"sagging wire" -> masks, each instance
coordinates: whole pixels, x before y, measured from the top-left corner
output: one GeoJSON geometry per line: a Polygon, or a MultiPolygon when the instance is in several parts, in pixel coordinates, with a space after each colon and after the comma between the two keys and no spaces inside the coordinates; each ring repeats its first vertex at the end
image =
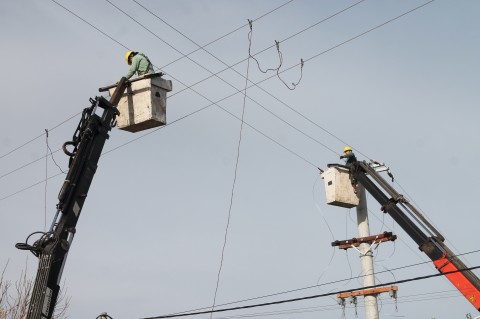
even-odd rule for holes
{"type": "Polygon", "coordinates": [[[48,139],[49,137],[49,130],[44,128],[45,132],[46,153],[45,158],[45,173],[44,194],[44,231],[46,231],[47,215],[47,199],[48,177],[48,156],[50,155],[54,163],[64,175],[66,172],[62,170],[62,169],[55,160],[53,154],[53,153],[49,145],[48,139]]]}
{"type": "MultiPolygon", "coordinates": [[[[290,87],[280,76],[280,70],[283,64],[283,55],[280,49],[280,41],[275,40],[275,46],[277,50],[279,61],[279,65],[275,68],[267,68],[266,70],[262,70],[260,63],[256,58],[249,53],[249,58],[253,59],[256,63],[259,71],[265,74],[271,71],[275,72],[280,81],[290,90],[295,90],[296,86],[299,84],[302,79],[303,75],[303,71],[304,61],[302,57],[300,60],[300,75],[299,79],[296,83],[292,82],[290,87]]],[[[253,32],[253,21],[248,18],[248,22],[250,29],[249,37],[250,45],[251,47],[253,32]]]]}
{"type": "Polygon", "coordinates": [[[47,154],[48,156],[48,151],[51,157],[53,162],[63,174],[67,174],[66,173],[55,160],[53,154],[53,153],[49,145],[48,140],[49,134],[49,130],[47,129],[45,129],[46,135],[46,142],[47,150],[48,150],[47,154]]]}
{"type": "MultiPolygon", "coordinates": [[[[277,70],[277,76],[282,82],[289,90],[295,90],[296,86],[299,84],[302,79],[303,75],[303,70],[304,62],[303,58],[301,58],[300,63],[300,75],[299,80],[295,83],[293,82],[291,83],[292,87],[291,87],[280,77],[279,70],[277,70]]],[[[279,55],[281,55],[281,53],[279,50],[279,55]]]]}
{"type": "MultiPolygon", "coordinates": [[[[211,309],[210,315],[210,319],[212,319],[213,312],[216,304],[216,300],[219,286],[221,271],[223,266],[224,254],[226,246],[231,215],[233,205],[233,201],[237,177],[242,139],[244,123],[245,111],[246,107],[247,91],[249,78],[250,58],[247,61],[247,66],[245,80],[244,94],[240,128],[239,133],[239,137],[237,147],[237,152],[236,161],[230,199],[230,203],[228,212],[227,223],[224,236],[224,241],[222,249],[219,270],[218,270],[216,286],[214,294],[213,303],[211,309]]],[[[250,31],[247,36],[249,40],[248,55],[251,56],[251,36],[252,32],[250,31]]]]}

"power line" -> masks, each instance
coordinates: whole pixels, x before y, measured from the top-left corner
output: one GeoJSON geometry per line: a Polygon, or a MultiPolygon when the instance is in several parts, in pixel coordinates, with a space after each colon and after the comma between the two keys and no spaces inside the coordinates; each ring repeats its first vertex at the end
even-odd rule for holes
{"type": "MultiPolygon", "coordinates": [[[[47,154],[43,156],[27,163],[8,172],[7,172],[0,176],[0,180],[1,179],[9,175],[35,163],[41,160],[46,158],[50,154],[47,154]]],[[[58,149],[50,153],[53,155],[55,153],[56,153],[62,149],[58,149]]],[[[42,134],[41,136],[45,135],[46,134],[42,134]]]]}
{"type": "MultiPolygon", "coordinates": [[[[230,66],[211,52],[205,49],[206,45],[202,46],[193,40],[184,33],[179,30],[144,6],[139,3],[135,0],[132,0],[152,15],[177,32],[194,44],[199,47],[197,50],[202,50],[223,64],[227,67],[221,71],[214,74],[212,73],[214,77],[226,70],[230,69],[245,79],[245,76],[232,67],[246,60],[245,59],[230,66]]],[[[358,5],[367,0],[361,0],[327,17],[292,35],[281,41],[282,42],[286,41],[340,14],[358,5]]],[[[248,98],[253,102],[283,122],[324,147],[337,155],[337,152],[327,146],[309,135],[300,130],[271,111],[256,101],[249,97],[248,98]]],[[[251,83],[252,83],[266,93],[302,117],[315,124],[315,125],[336,138],[345,144],[348,144],[337,137],[309,119],[305,116],[260,86],[247,79],[251,83]]],[[[202,82],[212,77],[210,76],[192,85],[193,86],[202,82]]],[[[257,55],[274,46],[271,46],[253,55],[257,55]]],[[[181,92],[181,91],[171,95],[171,97],[181,92]]]]}
{"type": "MultiPolygon", "coordinates": [[[[330,51],[356,39],[376,29],[400,18],[412,12],[421,8],[434,1],[434,0],[425,3],[398,16],[383,23],[360,34],[317,54],[306,60],[307,61],[311,60],[320,56],[330,51]]],[[[213,102],[198,92],[191,88],[198,83],[188,86],[181,82],[182,81],[176,80],[185,86],[206,99],[212,103],[206,107],[202,108],[202,110],[212,105],[216,105],[228,113],[235,117],[234,115],[218,105],[216,104],[240,92],[232,94],[217,102],[213,102]]],[[[100,30],[96,27],[67,8],[59,4],[54,0],[50,0],[55,3],[94,28],[103,34],[112,39],[117,43],[122,44],[112,38],[112,37],[100,30]]],[[[266,137],[290,152],[299,157],[313,166],[315,165],[272,139],[250,125],[246,124],[266,137]]],[[[247,89],[253,86],[258,86],[258,84],[266,81],[271,78],[275,76],[268,77],[248,87],[247,89]]],[[[0,199],[1,200],[5,199],[21,192],[22,190],[19,191],[4,197],[0,199]]],[[[289,70],[294,67],[299,66],[296,64],[282,71],[285,72],[289,70]]],[[[37,184],[35,184],[23,189],[25,190],[32,187],[37,184]]],[[[321,128],[319,125],[310,120],[308,120],[317,126],[321,128]]],[[[340,141],[344,142],[334,135],[329,133],[340,141]]],[[[322,128],[325,132],[329,132],[328,131],[322,128]]],[[[131,143],[132,142],[128,142],[124,145],[131,143]]],[[[358,151],[360,154],[365,155],[358,151]]],[[[223,72],[221,71],[216,74],[223,72]]],[[[307,119],[307,117],[303,117],[307,119]]],[[[178,94],[179,92],[175,93],[178,94]]]]}
{"type": "MultiPolygon", "coordinates": [[[[294,37],[322,23],[327,21],[336,16],[348,10],[361,3],[366,0],[361,0],[323,19],[291,35],[284,39],[278,42],[285,42],[294,37]]],[[[230,69],[236,72],[236,71],[233,67],[247,60],[246,58],[231,65],[227,65],[227,67],[210,76],[199,81],[193,84],[194,86],[203,82],[218,74],[222,73],[225,71],[230,69]]],[[[275,45],[271,45],[253,54],[252,56],[256,56],[270,49],[275,47],[275,45]]],[[[159,19],[163,22],[163,20],[152,12],[147,9],[146,10],[159,19]]],[[[180,93],[186,89],[183,89],[171,95],[173,96],[180,93]]],[[[258,82],[254,85],[258,86],[258,82]]],[[[222,60],[221,62],[225,64],[222,60]]],[[[242,76],[244,75],[239,74],[242,76]]],[[[295,65],[296,66],[299,64],[295,65]]]]}
{"type": "Polygon", "coordinates": [[[341,293],[346,293],[360,290],[365,289],[369,289],[388,286],[417,281],[424,280],[441,276],[478,269],[480,268],[480,266],[476,266],[467,268],[448,272],[427,275],[414,277],[396,281],[388,282],[386,283],[368,286],[352,289],[345,290],[314,295],[302,297],[294,298],[262,303],[221,309],[180,314],[166,315],[152,317],[142,318],[143,319],[159,319],[179,317],[190,316],[196,315],[230,311],[237,310],[254,308],[289,303],[320,298],[335,295],[341,293]]]}
{"type": "MultiPolygon", "coordinates": [[[[330,51],[354,40],[366,34],[400,18],[431,3],[436,0],[431,0],[404,13],[364,32],[338,44],[313,56],[304,61],[312,60],[330,51]]],[[[179,80],[170,75],[171,76],[180,83],[199,95],[204,98],[212,104],[203,107],[201,110],[203,110],[207,108],[212,105],[216,105],[217,106],[234,117],[239,118],[219,105],[218,103],[231,97],[239,93],[240,92],[236,92],[216,102],[212,101],[191,87],[197,84],[195,84],[188,86],[179,80]]],[[[314,167],[319,167],[314,164],[303,157],[284,146],[252,126],[246,122],[246,125],[250,127],[259,133],[283,148],[293,154],[300,158],[314,167]]],[[[38,184],[37,183],[23,189],[9,195],[0,198],[0,201],[10,197],[21,192],[30,188],[38,184]]],[[[248,89],[259,84],[264,82],[276,76],[277,75],[273,75],[262,80],[246,88],[248,89]]],[[[296,64],[282,71],[285,72],[299,65],[296,64]]],[[[119,148],[132,142],[128,142],[118,147],[119,148]]],[[[147,135],[157,131],[156,129],[150,133],[146,134],[147,135]]],[[[368,158],[367,156],[366,156],[359,151],[358,152],[368,158]]],[[[193,112],[192,114],[196,113],[200,110],[193,112]]],[[[72,12],[71,11],[67,9],[68,12],[72,12]]],[[[54,0],[50,0],[54,2],[54,0]]],[[[58,174],[54,176],[58,176],[58,174]]]]}
{"type": "MultiPolygon", "coordinates": [[[[337,155],[337,152],[311,136],[302,131],[272,112],[256,101],[249,97],[248,98],[252,101],[283,122],[319,144],[337,155]]],[[[161,41],[184,56],[186,55],[171,45],[145,26],[109,0],[104,0],[107,2],[156,37],[161,41]]],[[[362,0],[314,24],[292,35],[285,39],[287,40],[321,23],[359,4],[366,0],[362,0]]],[[[138,4],[143,8],[163,22],[196,45],[202,48],[201,46],[187,36],[145,7],[134,0],[138,4]]],[[[214,76],[218,78],[236,90],[240,93],[241,91],[230,83],[217,75],[225,70],[215,73],[212,72],[192,59],[188,57],[188,59],[212,74],[208,79],[214,76]]],[[[203,50],[227,66],[227,69],[232,68],[233,65],[229,66],[220,59],[208,51],[204,49],[203,50]]],[[[294,109],[262,88],[262,90],[292,110],[294,109]]],[[[190,86],[183,84],[187,87],[170,96],[171,97],[187,89],[192,89],[193,86],[199,83],[198,82],[190,86]]],[[[325,131],[345,144],[347,144],[333,134],[322,128],[325,131]]],[[[298,114],[302,115],[302,117],[307,118],[302,114],[297,111],[294,111],[298,114]]],[[[232,70],[244,77],[244,76],[237,71],[233,69],[232,70]]],[[[265,51],[265,50],[259,52],[259,53],[265,51]]],[[[283,73],[285,70],[280,73],[283,73]]],[[[321,127],[317,124],[318,127],[321,127]]]]}
{"type": "MultiPolygon", "coordinates": [[[[85,23],[123,47],[129,50],[126,46],[115,39],[94,25],[89,22],[85,19],[75,13],[71,10],[54,0],[50,0],[59,6],[85,23]]],[[[219,37],[199,48],[186,54],[188,56],[236,32],[249,25],[247,23],[219,37]]],[[[0,160],[1,159],[22,148],[23,147],[45,135],[44,132],[21,145],[4,154],[0,156],[0,160]]],[[[295,0],[289,0],[281,5],[269,11],[254,19],[253,21],[259,20],[268,15],[289,4],[295,0]]],[[[56,128],[82,113],[80,112],[57,125],[49,129],[49,132],[53,131],[56,128]]],[[[162,69],[184,58],[185,56],[183,56],[178,59],[173,61],[162,67],[162,69]]],[[[144,6],[137,1],[133,0],[136,3],[147,10],[144,6]]],[[[43,159],[43,156],[41,159],[37,159],[39,160],[43,159]]]]}
{"type": "MultiPolygon", "coordinates": [[[[286,121],[277,116],[272,112],[262,105],[256,101],[249,98],[268,112],[275,116],[288,125],[295,129],[301,133],[306,136],[327,148],[328,147],[312,137],[300,130],[296,128],[292,125],[286,121]]],[[[107,36],[112,39],[117,43],[121,44],[120,43],[107,34],[72,11],[53,0],[52,1],[60,6],[84,22],[91,26],[96,30],[107,36]]],[[[0,176],[0,179],[24,168],[44,158],[42,157],[21,166],[15,169],[0,176]]],[[[123,13],[143,27],[150,32],[155,35],[154,33],[144,26],[137,21],[132,17],[122,10],[117,6],[108,0],[104,0],[106,1],[123,13]]],[[[223,81],[231,86],[238,91],[237,94],[242,92],[229,83],[222,79],[223,81]]],[[[261,16],[262,17],[274,11],[283,6],[281,6],[261,16]]],[[[176,50],[175,48],[159,37],[158,38],[171,47],[176,50]]],[[[180,81],[181,80],[176,79],[179,82],[188,88],[188,86],[180,81]]],[[[284,4],[284,5],[292,1],[292,0],[284,4]]],[[[205,70],[209,70],[202,66],[205,70]]],[[[176,51],[182,54],[184,54],[179,51],[176,51]]],[[[211,100],[207,99],[209,101],[213,103],[211,100]]],[[[201,93],[200,95],[205,98],[201,93]]],[[[202,65],[196,63],[200,66],[202,65]]],[[[194,90],[194,92],[199,93],[194,90]]],[[[55,151],[56,153],[59,149],[55,151]]],[[[175,79],[172,75],[171,76],[175,79]]],[[[252,127],[251,125],[248,126],[252,127]]]]}
{"type": "MultiPolygon", "coordinates": [[[[303,61],[306,62],[312,60],[337,48],[346,44],[371,32],[406,15],[415,11],[433,2],[435,0],[432,0],[425,3],[380,24],[360,34],[350,38],[311,57],[303,61]]],[[[259,84],[276,76],[277,75],[273,75],[248,87],[256,86],[291,110],[333,137],[344,144],[349,144],[344,141],[307,117],[262,88],[259,84]]],[[[245,61],[247,59],[244,59],[227,67],[210,76],[198,81],[190,86],[178,91],[170,96],[171,97],[207,80],[245,61]]],[[[298,32],[279,42],[284,42],[327,20],[352,7],[350,6],[298,32]]],[[[252,55],[255,56],[269,49],[275,47],[272,45],[252,55]]],[[[278,73],[285,72],[301,64],[297,63],[278,73]]],[[[371,158],[364,154],[359,150],[356,147],[355,150],[366,158],[371,158]]],[[[356,5],[362,2],[362,1],[353,4],[356,5]]]]}
{"type": "MultiPolygon", "coordinates": [[[[109,0],[104,0],[108,3],[121,12],[133,21],[135,22],[162,42],[179,53],[186,57],[191,61],[211,74],[219,79],[223,82],[231,87],[239,93],[243,92],[242,91],[229,82],[222,78],[218,74],[211,71],[196,61],[192,59],[159,36],[137,20],[109,0]]],[[[269,110],[264,106],[255,100],[250,97],[246,97],[250,100],[283,122],[307,137],[318,143],[320,145],[326,148],[335,154],[337,154],[334,150],[297,128],[287,121],[283,119],[269,110]]],[[[201,46],[195,42],[176,29],[168,23],[164,22],[172,28],[184,36],[196,45],[201,46]]],[[[227,64],[209,52],[204,50],[219,61],[226,65],[227,64]]],[[[245,79],[244,75],[235,70],[239,74],[245,79]]],[[[189,86],[185,89],[192,89],[192,86],[189,86]]],[[[251,82],[246,78],[247,83],[251,82]]],[[[161,18],[155,15],[155,16],[163,21],[161,18]]],[[[176,94],[174,94],[169,97],[171,97],[176,94]]]]}
{"type": "MultiPolygon", "coordinates": [[[[161,67],[162,68],[164,68],[184,58],[185,57],[190,55],[209,46],[214,43],[242,29],[246,26],[248,26],[248,23],[245,24],[225,34],[202,46],[200,46],[196,49],[177,59],[161,67]]],[[[254,19],[253,20],[253,21],[257,21],[270,14],[285,6],[290,3],[294,0],[290,0],[275,8],[254,19]]],[[[159,17],[157,16],[143,5],[137,1],[135,0],[131,0],[134,2],[159,19],[160,19],[165,23],[175,30],[177,30],[171,26],[164,21],[159,17]]]]}
{"type": "MultiPolygon", "coordinates": [[[[45,135],[46,134],[45,132],[41,134],[24,143],[17,147],[0,156],[0,160],[1,159],[11,154],[27,145],[45,135]]],[[[50,132],[67,122],[82,113],[80,112],[68,118],[62,122],[53,127],[47,130],[50,132]]],[[[40,158],[43,159],[44,157],[40,158]]]]}
{"type": "Polygon", "coordinates": [[[47,180],[49,180],[63,174],[64,173],[58,173],[56,174],[51,176],[46,179],[42,179],[42,180],[35,183],[17,191],[15,191],[15,192],[0,198],[0,201],[2,201],[20,193],[36,186],[43,183],[47,180]]]}
{"type": "MultiPolygon", "coordinates": [[[[142,135],[120,145],[101,154],[103,155],[110,153],[140,139],[156,132],[159,130],[176,123],[179,121],[206,109],[214,105],[218,107],[222,110],[238,120],[242,120],[231,112],[217,104],[239,93],[238,92],[234,93],[214,102],[209,99],[205,97],[197,91],[193,90],[193,91],[206,99],[211,102],[211,103],[199,109],[184,116],[165,125],[150,131],[142,135]]],[[[247,122],[243,123],[252,129],[269,140],[310,165],[315,168],[319,167],[308,160],[292,150],[283,145],[277,141],[256,128],[247,122]]],[[[8,195],[0,198],[0,201],[4,200],[29,189],[46,181],[42,180],[8,195]]],[[[42,159],[46,157],[41,157],[15,170],[17,171],[42,159]]],[[[61,173],[48,177],[50,179],[59,176],[61,173]]],[[[58,149],[52,153],[57,153],[60,149],[58,149]]],[[[8,173],[9,174],[13,172],[8,173]]]]}
{"type": "MultiPolygon", "coordinates": [[[[190,86],[187,85],[178,79],[176,79],[173,75],[169,74],[173,79],[186,87],[202,97],[211,103],[211,105],[215,105],[229,114],[240,120],[237,116],[227,110],[219,105],[218,106],[219,101],[215,102],[208,98],[204,95],[195,90],[190,86]]],[[[311,165],[316,168],[317,166],[279,143],[266,135],[251,125],[245,122],[246,125],[263,135],[269,139],[282,147],[298,157],[302,159],[311,165]]],[[[160,40],[181,54],[184,54],[172,46],[150,30],[144,26],[125,12],[115,5],[108,0],[105,0],[120,11],[129,17],[143,27],[148,31],[154,35],[160,40]]],[[[220,78],[221,80],[235,88],[237,92],[221,100],[223,100],[237,94],[243,92],[237,89],[229,83],[224,80],[220,78]]],[[[212,72],[193,60],[191,61],[195,63],[209,72],[212,72]]],[[[75,16],[80,17],[76,13],[75,16]]],[[[96,31],[99,29],[95,27],[96,31]]],[[[68,12],[72,13],[69,9],[68,12]]],[[[103,31],[102,34],[106,34],[103,31]]],[[[81,20],[84,21],[83,17],[81,20]]],[[[91,25],[90,23],[87,24],[91,25]]]]}
{"type": "MultiPolygon", "coordinates": [[[[227,316],[218,317],[214,317],[214,319],[224,319],[247,318],[262,316],[282,315],[287,314],[296,314],[325,311],[338,310],[339,306],[336,302],[335,304],[324,305],[320,306],[308,307],[297,308],[274,311],[251,313],[227,316]]],[[[433,300],[456,297],[461,297],[457,290],[448,290],[446,291],[436,291],[424,293],[407,295],[408,296],[398,296],[396,301],[386,300],[385,304],[399,303],[400,304],[408,302],[415,302],[433,300]],[[422,298],[415,298],[419,296],[425,296],[422,298]]],[[[357,307],[364,307],[364,304],[358,304],[357,307]]]]}
{"type": "MultiPolygon", "coordinates": [[[[247,59],[247,64],[245,82],[245,86],[243,100],[241,120],[238,142],[237,147],[237,153],[234,172],[234,176],[231,191],[229,207],[228,211],[227,222],[224,235],[224,240],[221,253],[221,258],[217,278],[216,286],[214,294],[213,303],[211,310],[213,310],[215,306],[220,281],[221,271],[223,267],[224,255],[225,250],[227,242],[228,234],[229,227],[231,218],[231,214],[237,177],[241,146],[243,129],[244,125],[244,120],[246,105],[248,80],[249,74],[250,63],[250,59],[247,59]]],[[[251,44],[251,40],[249,43],[248,52],[250,56],[251,44]]],[[[251,30],[248,36],[250,40],[251,34],[251,30]]],[[[210,313],[210,319],[211,319],[213,313],[210,313]]]]}
{"type": "MultiPolygon", "coordinates": [[[[367,31],[345,41],[339,44],[312,57],[305,61],[311,60],[332,50],[338,47],[364,35],[376,29],[402,17],[434,1],[432,0],[423,4],[400,15],[377,26],[368,30],[367,31]]],[[[298,32],[282,41],[285,41],[311,28],[316,25],[317,25],[326,20],[362,2],[360,1],[351,6],[346,8],[327,18],[318,22],[317,23],[298,32]]],[[[113,4],[109,0],[105,0],[108,2],[140,25],[153,34],[163,42],[171,47],[178,52],[184,54],[166,42],[140,23],[130,16],[125,12],[113,4]]],[[[187,88],[183,90],[190,89],[201,96],[205,98],[205,96],[201,95],[191,87],[199,83],[198,82],[192,85],[188,86],[177,79],[177,80],[187,88]]],[[[346,144],[346,143],[334,135],[323,128],[322,129],[327,132],[332,136],[336,138],[343,143],[346,144]]],[[[272,76],[254,84],[257,85],[273,77],[272,76]]],[[[296,64],[287,69],[279,73],[285,72],[300,64],[296,64]]],[[[215,76],[227,69],[223,70],[212,75],[215,76]]],[[[182,90],[176,93],[175,93],[170,96],[171,97],[183,91],[182,90]]],[[[75,16],[79,17],[82,21],[87,21],[75,14],[75,16]]],[[[88,22],[87,23],[92,26],[97,30],[100,30],[88,22]]],[[[357,151],[361,154],[368,158],[368,157],[358,150],[357,151]]],[[[233,65],[233,66],[244,61],[243,60],[233,65]]],[[[255,55],[264,51],[268,49],[266,49],[255,54],[255,55]]],[[[327,147],[330,151],[334,152],[334,151],[327,147]]],[[[70,13],[74,14],[71,11],[67,9],[70,13]]],[[[320,144],[325,147],[327,145],[322,144],[320,144]]],[[[101,33],[106,35],[102,30],[101,33]]],[[[192,62],[197,63],[193,59],[192,62]]],[[[107,35],[110,39],[112,37],[107,35]]],[[[307,117],[302,115],[305,119],[307,117]]],[[[321,128],[317,123],[316,125],[321,128]]],[[[203,66],[199,65],[200,66],[205,69],[203,66]]],[[[207,79],[211,77],[210,75],[207,79]]],[[[227,84],[232,85],[227,82],[227,84]]],[[[208,98],[207,100],[211,102],[208,98]]],[[[285,105],[287,104],[281,102],[285,105]]],[[[313,123],[310,119],[309,121],[313,123]]],[[[293,110],[293,108],[289,107],[290,108],[293,110]]],[[[222,79],[222,81],[226,81],[222,79]]],[[[277,99],[279,98],[274,97],[277,99]]],[[[119,41],[114,41],[117,42],[119,41]]],[[[249,88],[252,86],[248,87],[249,88]]]]}
{"type": "Polygon", "coordinates": [[[65,10],[93,28],[104,35],[124,48],[128,50],[130,50],[127,46],[122,43],[118,41],[89,22],[66,7],[62,5],[56,1],[54,0],[50,0],[54,3],[61,7],[65,10]]]}
{"type": "MultiPolygon", "coordinates": [[[[289,290],[256,297],[249,298],[231,302],[221,304],[216,306],[226,306],[239,303],[256,300],[277,296],[289,293],[301,291],[339,283],[352,280],[353,279],[361,279],[366,275],[357,275],[359,276],[343,279],[337,280],[305,287],[293,289],[289,290]]],[[[408,265],[406,265],[379,272],[375,272],[375,275],[398,270],[414,267],[426,264],[431,264],[431,261],[427,261],[408,265]]],[[[195,312],[206,309],[210,309],[212,307],[204,307],[178,312],[172,314],[177,315],[195,312]]],[[[460,254],[451,257],[458,257],[476,253],[480,253],[480,249],[460,254]]]]}

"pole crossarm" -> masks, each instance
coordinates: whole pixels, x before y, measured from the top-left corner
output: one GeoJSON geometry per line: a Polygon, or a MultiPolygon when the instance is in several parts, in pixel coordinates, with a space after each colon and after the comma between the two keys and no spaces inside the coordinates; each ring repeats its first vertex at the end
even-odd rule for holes
{"type": "Polygon", "coordinates": [[[381,293],[393,291],[394,292],[398,291],[398,286],[396,286],[392,285],[392,286],[383,287],[360,290],[349,292],[341,293],[337,294],[337,298],[340,298],[345,299],[351,297],[366,296],[373,295],[377,295],[381,293]]]}
{"type": "Polygon", "coordinates": [[[360,244],[365,243],[371,244],[380,243],[388,241],[394,241],[397,239],[397,235],[395,235],[391,232],[384,232],[384,233],[376,235],[358,238],[354,238],[346,240],[336,240],[330,244],[334,247],[338,246],[339,249],[347,249],[360,246],[360,244]]]}

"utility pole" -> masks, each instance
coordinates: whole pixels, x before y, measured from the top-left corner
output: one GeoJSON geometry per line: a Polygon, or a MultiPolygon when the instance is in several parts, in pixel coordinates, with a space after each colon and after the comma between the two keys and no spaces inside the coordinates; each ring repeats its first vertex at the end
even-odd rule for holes
{"type": "MultiPolygon", "coordinates": [[[[365,187],[358,183],[356,194],[351,182],[350,173],[347,167],[338,165],[330,165],[327,171],[322,172],[322,178],[324,178],[327,204],[347,208],[351,208],[356,207],[357,213],[357,222],[359,237],[345,240],[335,240],[331,245],[345,250],[353,248],[360,253],[360,257],[363,280],[364,287],[374,287],[375,283],[372,246],[383,242],[396,240],[397,236],[390,232],[386,232],[371,236],[369,226],[365,187]]],[[[366,319],[379,319],[377,300],[377,295],[381,293],[389,292],[390,296],[396,300],[398,286],[391,286],[389,287],[381,287],[369,288],[337,294],[338,303],[345,309],[345,300],[349,299],[355,306],[356,312],[357,297],[364,296],[366,319]]],[[[375,162],[371,167],[377,171],[385,170],[390,174],[387,167],[380,163],[375,162]]]]}
{"type": "MultiPolygon", "coordinates": [[[[360,257],[363,280],[364,287],[375,285],[375,281],[373,259],[373,253],[371,250],[372,245],[368,243],[361,243],[359,246],[360,257]]],[[[365,189],[362,185],[358,185],[358,191],[359,203],[356,209],[357,213],[357,221],[359,237],[370,237],[370,232],[368,218],[368,213],[365,189]]],[[[375,294],[364,296],[365,312],[365,319],[379,319],[377,300],[377,295],[375,294]]]]}

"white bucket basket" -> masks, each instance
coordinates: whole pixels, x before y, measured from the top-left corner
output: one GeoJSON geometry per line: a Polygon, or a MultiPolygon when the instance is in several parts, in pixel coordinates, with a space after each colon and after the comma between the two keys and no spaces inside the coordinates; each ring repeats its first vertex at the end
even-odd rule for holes
{"type": "MultiPolygon", "coordinates": [[[[117,118],[117,128],[131,132],[137,132],[156,127],[161,126],[166,124],[166,104],[167,92],[172,91],[172,82],[169,80],[165,80],[160,77],[147,78],[133,82],[127,87],[118,104],[118,109],[120,114],[117,118]]],[[[116,89],[115,87],[109,90],[110,97],[116,89]]]]}
{"type": "Polygon", "coordinates": [[[357,206],[359,203],[359,196],[355,193],[349,177],[349,172],[347,169],[339,167],[331,167],[321,174],[324,181],[326,196],[326,200],[327,204],[341,207],[350,208],[357,206]]]}

